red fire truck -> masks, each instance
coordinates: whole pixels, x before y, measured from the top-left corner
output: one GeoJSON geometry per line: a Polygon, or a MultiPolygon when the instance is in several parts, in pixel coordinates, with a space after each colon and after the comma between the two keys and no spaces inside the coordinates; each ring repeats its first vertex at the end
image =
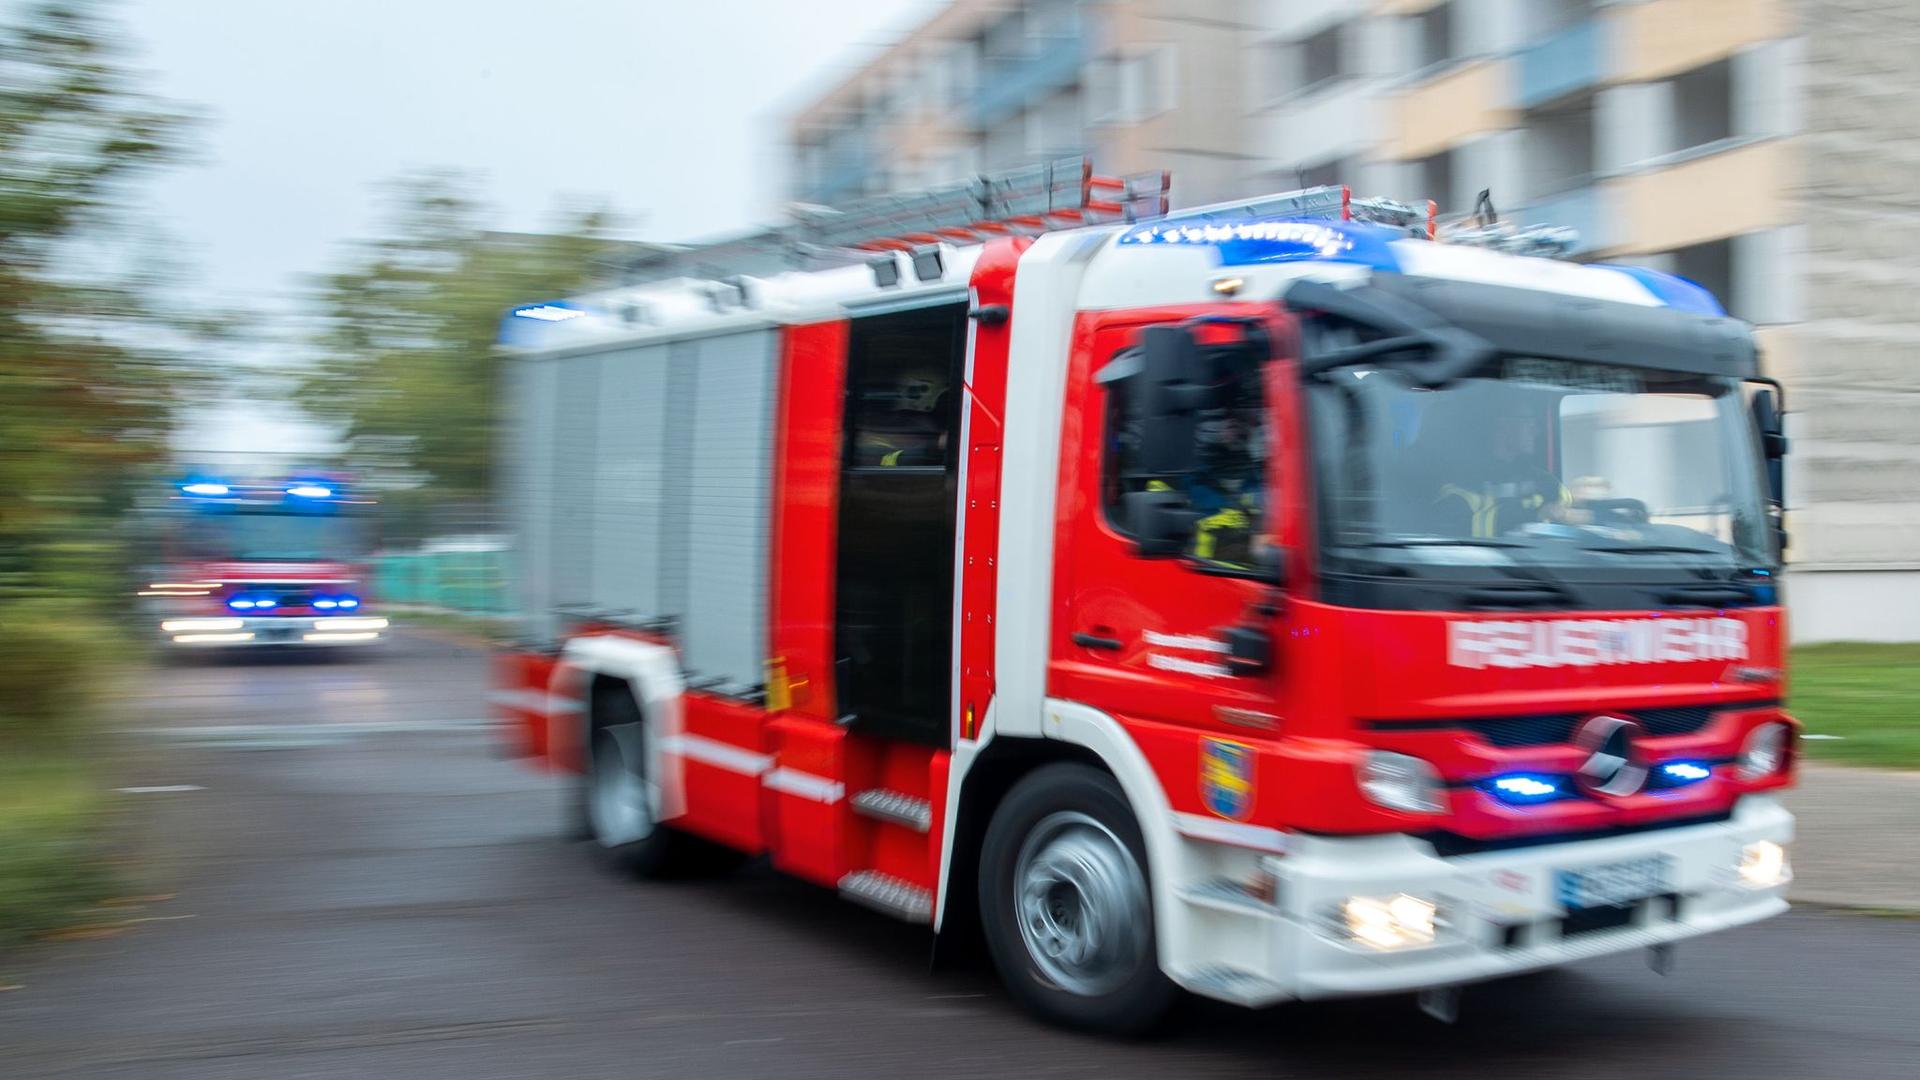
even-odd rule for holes
{"type": "Polygon", "coordinates": [[[146,518],[153,547],[147,578],[139,592],[163,643],[174,648],[208,649],[273,645],[334,648],[367,645],[384,640],[388,620],[370,612],[367,529],[372,500],[353,493],[338,478],[322,475],[246,480],[198,472],[174,484],[166,499],[155,504],[146,518]]]}
{"type": "Polygon", "coordinates": [[[1775,796],[1791,780],[1797,725],[1782,710],[1780,390],[1759,374],[1751,333],[1694,284],[1653,270],[1552,260],[1558,234],[1481,222],[1436,240],[1432,210],[1322,188],[1166,216],[1139,213],[1141,190],[1067,164],[869,205],[795,226],[808,258],[853,246],[837,267],[634,285],[516,309],[503,322],[511,363],[504,499],[517,533],[526,645],[500,657],[499,715],[518,752],[581,777],[582,811],[600,848],[643,875],[674,871],[718,844],[958,941],[977,931],[1015,999],[1056,1022],[1120,1032],[1151,1025],[1181,991],[1246,1004],[1411,991],[1443,1015],[1466,984],[1630,949],[1653,949],[1784,911],[1792,820],[1775,796]]]}

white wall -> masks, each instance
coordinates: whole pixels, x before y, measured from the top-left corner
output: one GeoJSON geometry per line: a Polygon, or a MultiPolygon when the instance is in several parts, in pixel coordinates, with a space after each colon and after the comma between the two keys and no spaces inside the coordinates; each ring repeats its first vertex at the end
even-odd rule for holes
{"type": "Polygon", "coordinates": [[[1920,640],[1920,570],[1796,571],[1790,569],[1785,579],[1790,634],[1793,645],[1833,641],[1906,642],[1920,640]]]}

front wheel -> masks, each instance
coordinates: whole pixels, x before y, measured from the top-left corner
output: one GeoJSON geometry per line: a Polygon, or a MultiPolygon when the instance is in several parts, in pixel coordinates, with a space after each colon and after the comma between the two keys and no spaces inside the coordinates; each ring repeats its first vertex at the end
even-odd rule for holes
{"type": "Polygon", "coordinates": [[[1040,769],[1017,784],[997,809],[984,839],[979,880],[982,925],[990,953],[1009,992],[1029,1009],[1049,1020],[1069,1026],[1112,1033],[1137,1033],[1152,1028],[1173,1004],[1178,991],[1158,968],[1152,909],[1142,837],[1123,793],[1110,775],[1081,764],[1055,764],[1040,769]]]}

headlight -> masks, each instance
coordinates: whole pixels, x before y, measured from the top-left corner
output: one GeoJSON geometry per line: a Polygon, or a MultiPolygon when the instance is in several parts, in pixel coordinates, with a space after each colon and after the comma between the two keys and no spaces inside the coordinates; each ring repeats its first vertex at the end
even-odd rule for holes
{"type": "Polygon", "coordinates": [[[1790,880],[1791,874],[1788,866],[1784,846],[1771,841],[1760,841],[1744,846],[1738,871],[1742,883],[1753,888],[1766,888],[1778,885],[1790,880]]]}
{"type": "Polygon", "coordinates": [[[1756,780],[1776,773],[1786,765],[1790,743],[1790,727],[1784,722],[1771,722],[1755,728],[1746,739],[1737,761],[1739,777],[1746,780],[1756,780]]]}
{"type": "Polygon", "coordinates": [[[1419,813],[1437,813],[1443,810],[1440,779],[1434,768],[1424,760],[1408,755],[1385,751],[1371,751],[1360,767],[1360,786],[1364,795],[1376,804],[1390,809],[1419,813]]]}
{"type": "Polygon", "coordinates": [[[1405,894],[1400,894],[1390,898],[1350,897],[1338,906],[1339,922],[1349,939],[1382,950],[1392,950],[1433,944],[1439,919],[1437,906],[1431,901],[1405,894]]]}

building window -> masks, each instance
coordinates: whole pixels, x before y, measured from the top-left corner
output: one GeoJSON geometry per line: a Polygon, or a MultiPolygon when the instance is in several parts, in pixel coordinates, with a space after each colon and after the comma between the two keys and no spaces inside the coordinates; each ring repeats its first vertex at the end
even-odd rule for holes
{"type": "Polygon", "coordinates": [[[1415,162],[1415,176],[1417,188],[1412,201],[1419,202],[1431,200],[1438,204],[1440,212],[1444,213],[1456,210],[1454,195],[1456,164],[1454,151],[1443,151],[1415,162]]]}
{"type": "Polygon", "coordinates": [[[1526,190],[1530,198],[1544,198],[1574,190],[1589,184],[1595,166],[1594,149],[1595,142],[1594,113],[1591,101],[1573,107],[1533,113],[1529,117],[1523,144],[1526,164],[1526,190]]]}
{"type": "Polygon", "coordinates": [[[1443,64],[1455,58],[1454,42],[1454,4],[1450,2],[1437,5],[1423,12],[1408,17],[1411,30],[1412,61],[1410,70],[1419,71],[1443,64]]]}
{"type": "Polygon", "coordinates": [[[1128,111],[1134,120],[1145,119],[1176,108],[1176,82],[1175,51],[1172,46],[1159,46],[1148,49],[1130,59],[1130,73],[1122,78],[1123,96],[1132,107],[1128,111]]]}
{"type": "Polygon", "coordinates": [[[1733,133],[1732,108],[1731,63],[1723,60],[1684,73],[1673,80],[1673,114],[1674,150],[1679,151],[1720,141],[1731,137],[1733,133]]]}
{"type": "Polygon", "coordinates": [[[1570,29],[1592,15],[1597,0],[1530,0],[1524,7],[1524,28],[1527,41],[1537,41],[1570,29]]]}
{"type": "Polygon", "coordinates": [[[1730,239],[1721,239],[1678,249],[1670,253],[1672,272],[1703,287],[1719,299],[1730,315],[1741,318],[1748,317],[1744,311],[1736,310],[1736,299],[1734,295],[1734,264],[1733,245],[1730,239]]]}
{"type": "Polygon", "coordinates": [[[1305,91],[1347,75],[1344,52],[1347,32],[1345,26],[1336,24],[1310,36],[1298,43],[1300,90],[1305,91]]]}
{"type": "Polygon", "coordinates": [[[1175,108],[1178,99],[1174,47],[1161,45],[1133,55],[1098,59],[1090,65],[1086,78],[1086,119],[1090,124],[1126,124],[1135,123],[1175,108]]]}
{"type": "Polygon", "coordinates": [[[1353,178],[1349,175],[1347,162],[1343,159],[1335,158],[1299,170],[1298,179],[1300,187],[1307,188],[1346,184],[1353,178]]]}

